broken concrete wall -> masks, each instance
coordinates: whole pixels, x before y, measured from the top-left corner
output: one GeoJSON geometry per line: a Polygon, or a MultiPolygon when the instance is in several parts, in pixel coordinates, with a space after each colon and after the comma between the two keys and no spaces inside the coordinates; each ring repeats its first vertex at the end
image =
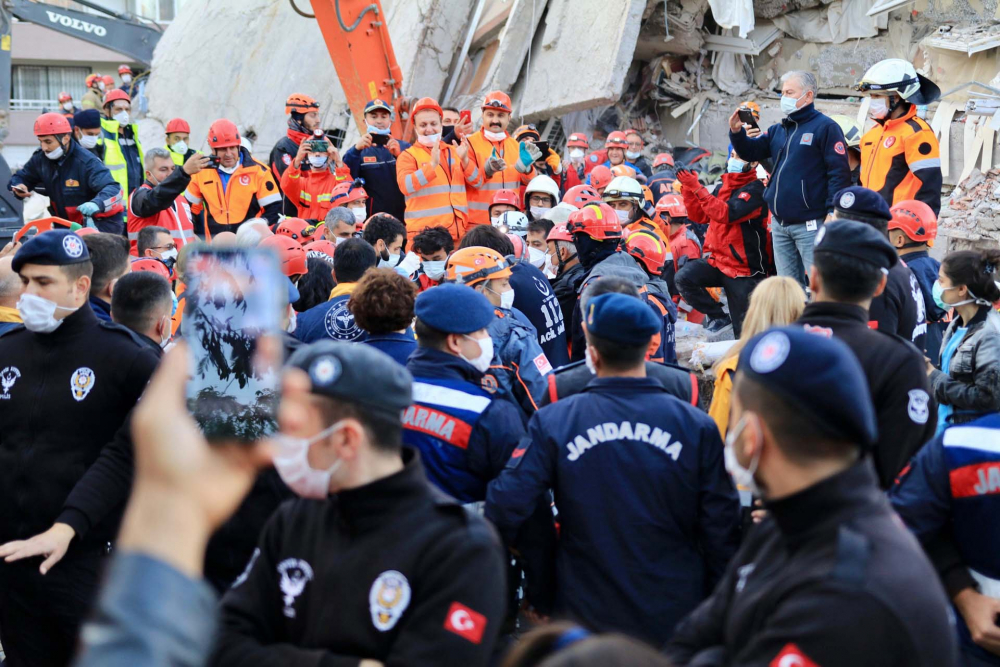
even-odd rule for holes
{"type": "Polygon", "coordinates": [[[499,46],[489,73],[485,79],[484,91],[495,90],[511,90],[517,81],[534,36],[544,14],[547,0],[514,0],[505,25],[499,36],[499,46]]]}

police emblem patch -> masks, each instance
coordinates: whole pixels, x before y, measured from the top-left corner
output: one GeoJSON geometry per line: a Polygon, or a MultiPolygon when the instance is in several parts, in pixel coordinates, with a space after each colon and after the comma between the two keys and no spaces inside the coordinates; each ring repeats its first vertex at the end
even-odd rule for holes
{"type": "Polygon", "coordinates": [[[842,208],[850,208],[855,202],[855,194],[852,192],[845,192],[840,199],[839,206],[842,208]]]}
{"type": "Polygon", "coordinates": [[[75,259],[81,257],[83,253],[83,244],[81,238],[73,234],[63,237],[62,245],[64,250],[68,256],[75,259]]]}
{"type": "Polygon", "coordinates": [[[73,398],[78,402],[84,400],[95,384],[96,378],[94,371],[86,367],[82,367],[75,370],[71,377],[71,390],[73,398]]]}
{"type": "Polygon", "coordinates": [[[907,409],[908,415],[913,422],[919,424],[925,424],[929,417],[929,395],[923,389],[913,389],[908,392],[909,399],[907,409]]]}
{"type": "Polygon", "coordinates": [[[362,335],[362,330],[356,325],[354,317],[347,307],[347,300],[343,300],[329,309],[324,319],[324,327],[327,334],[330,338],[340,341],[351,342],[358,340],[362,335]]]}
{"type": "Polygon", "coordinates": [[[21,373],[17,367],[11,366],[3,369],[0,373],[0,396],[0,400],[10,400],[10,391],[17,379],[21,378],[21,373]]]}
{"type": "Polygon", "coordinates": [[[283,614],[289,618],[295,618],[296,612],[293,606],[296,598],[302,594],[307,583],[313,579],[313,571],[310,565],[302,559],[290,558],[284,560],[276,567],[281,578],[279,586],[283,596],[284,607],[283,614]]]}
{"type": "Polygon", "coordinates": [[[342,369],[340,362],[336,357],[330,356],[325,356],[314,361],[309,370],[309,374],[314,384],[321,386],[327,386],[339,377],[342,369]]]}
{"type": "Polygon", "coordinates": [[[790,347],[790,341],[785,333],[778,331],[766,335],[757,345],[750,357],[751,368],[758,373],[764,374],[772,372],[781,366],[787,358],[790,347]]]}
{"type": "Polygon", "coordinates": [[[408,606],[411,596],[411,590],[407,579],[401,572],[390,570],[382,573],[377,577],[371,588],[369,596],[370,612],[374,626],[380,631],[384,632],[393,629],[408,606]]]}

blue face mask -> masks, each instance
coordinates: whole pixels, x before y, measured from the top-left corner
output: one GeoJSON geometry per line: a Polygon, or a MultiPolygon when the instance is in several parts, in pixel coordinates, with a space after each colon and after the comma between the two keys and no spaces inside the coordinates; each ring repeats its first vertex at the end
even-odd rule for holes
{"type": "Polygon", "coordinates": [[[741,173],[745,170],[747,163],[737,158],[730,157],[727,163],[727,173],[741,173]]]}
{"type": "Polygon", "coordinates": [[[780,102],[780,108],[785,115],[789,115],[797,110],[797,104],[801,98],[795,98],[787,96],[782,96],[780,102]]]}
{"type": "Polygon", "coordinates": [[[367,132],[373,135],[389,135],[391,132],[391,127],[384,129],[380,129],[368,123],[367,128],[367,132]]]}

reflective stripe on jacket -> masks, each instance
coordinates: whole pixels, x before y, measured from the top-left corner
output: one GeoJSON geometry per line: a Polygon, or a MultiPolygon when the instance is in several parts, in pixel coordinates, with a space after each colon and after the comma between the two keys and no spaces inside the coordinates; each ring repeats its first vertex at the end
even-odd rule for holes
{"type": "Polygon", "coordinates": [[[938,140],[926,121],[918,117],[916,106],[911,105],[909,111],[900,118],[887,120],[883,123],[878,123],[861,138],[861,185],[880,193],[890,206],[905,200],[915,199],[926,203],[936,214],[940,213],[942,180],[941,164],[938,140]]]}
{"type": "Polygon", "coordinates": [[[179,177],[178,173],[186,177],[182,169],[178,169],[155,188],[147,181],[136,190],[129,202],[127,213],[127,230],[130,247],[130,252],[133,256],[137,255],[137,240],[141,229],[152,226],[158,226],[167,229],[178,248],[196,240],[190,207],[182,194],[186,178],[179,177]],[[146,209],[158,209],[163,202],[150,201],[171,195],[175,197],[169,204],[154,213],[146,209]],[[148,214],[141,217],[139,213],[148,214]]]}
{"type": "MultiPolygon", "coordinates": [[[[102,118],[101,123],[102,128],[101,141],[105,147],[103,160],[114,179],[122,187],[123,204],[127,206],[130,192],[140,185],[139,182],[129,184],[128,173],[128,164],[119,141],[119,122],[102,118]]],[[[138,127],[135,123],[128,125],[132,133],[132,137],[138,152],[138,167],[140,178],[136,180],[141,182],[141,175],[144,169],[143,164],[144,155],[141,143],[139,139],[138,127]]]]}
{"type": "Polygon", "coordinates": [[[285,169],[281,176],[281,189],[287,200],[295,204],[297,216],[306,219],[324,220],[327,213],[335,205],[332,201],[332,192],[336,186],[345,181],[351,174],[346,166],[337,168],[334,173],[328,169],[303,171],[293,165],[285,169]]]}
{"type": "Polygon", "coordinates": [[[529,183],[536,174],[534,167],[528,174],[522,174],[515,169],[519,153],[519,142],[508,135],[501,143],[488,140],[480,130],[467,138],[472,148],[469,154],[470,161],[477,167],[478,173],[474,180],[469,181],[467,192],[470,214],[470,224],[490,224],[489,206],[496,192],[503,189],[518,190],[529,183]],[[486,179],[485,166],[494,150],[506,162],[507,168],[486,179]]]}
{"type": "Polygon", "coordinates": [[[473,183],[480,175],[472,159],[464,169],[461,160],[452,147],[442,145],[439,166],[432,169],[430,165],[431,155],[427,148],[419,144],[414,144],[397,157],[396,172],[397,182],[406,202],[404,220],[410,240],[425,227],[442,226],[448,229],[457,245],[466,230],[470,214],[466,196],[466,183],[473,183]]]}

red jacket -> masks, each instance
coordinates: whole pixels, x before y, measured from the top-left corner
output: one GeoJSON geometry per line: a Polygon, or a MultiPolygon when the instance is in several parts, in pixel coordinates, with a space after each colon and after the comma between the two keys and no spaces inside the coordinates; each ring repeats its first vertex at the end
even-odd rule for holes
{"type": "Polygon", "coordinates": [[[696,235],[685,225],[681,225],[676,232],[670,235],[669,242],[674,263],[675,269],[679,269],[678,260],[681,256],[690,259],[700,259],[702,251],[700,242],[696,235]]]}
{"type": "Polygon", "coordinates": [[[764,184],[758,180],[754,171],[743,173],[727,173],[722,175],[722,186],[717,196],[711,195],[705,187],[700,185],[695,189],[685,184],[682,193],[689,219],[696,223],[709,223],[703,250],[706,260],[729,277],[765,276],[769,264],[767,247],[768,239],[767,232],[768,210],[764,197],[764,184]]]}

